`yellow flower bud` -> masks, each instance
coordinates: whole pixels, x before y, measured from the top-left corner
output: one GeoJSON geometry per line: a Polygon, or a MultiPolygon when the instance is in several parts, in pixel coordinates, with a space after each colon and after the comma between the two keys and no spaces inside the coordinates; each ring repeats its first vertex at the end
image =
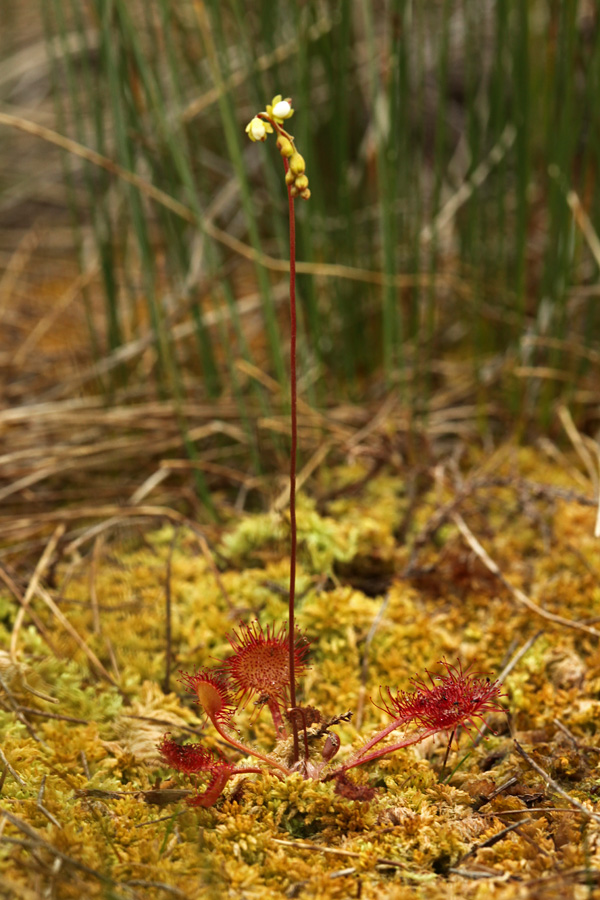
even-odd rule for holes
{"type": "Polygon", "coordinates": [[[310,189],[306,188],[305,190],[301,192],[300,197],[301,195],[302,199],[306,200],[310,199],[311,193],[310,189]]]}
{"type": "Polygon", "coordinates": [[[309,183],[308,179],[306,175],[300,175],[296,177],[296,178],[294,183],[298,191],[301,192],[307,188],[309,183]]]}
{"type": "Polygon", "coordinates": [[[290,194],[293,198],[294,197],[298,196],[298,190],[295,185],[290,185],[292,186],[289,188],[290,194]]]}
{"type": "Polygon", "coordinates": [[[293,155],[294,149],[292,144],[290,140],[282,135],[280,135],[277,140],[276,144],[279,151],[282,157],[288,158],[293,155]]]}
{"type": "Polygon", "coordinates": [[[286,172],[285,179],[286,183],[288,186],[294,184],[296,176],[294,175],[292,171],[288,169],[287,174],[286,172]]]}
{"type": "Polygon", "coordinates": [[[290,170],[295,176],[302,175],[305,171],[305,160],[298,152],[294,152],[294,153],[290,159],[290,170]]]}

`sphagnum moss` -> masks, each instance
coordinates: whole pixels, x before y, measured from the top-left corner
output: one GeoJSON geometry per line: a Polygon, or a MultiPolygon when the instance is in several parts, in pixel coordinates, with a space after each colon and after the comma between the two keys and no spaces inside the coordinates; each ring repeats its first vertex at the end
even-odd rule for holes
{"type": "MultiPolygon", "coordinates": [[[[202,667],[182,676],[219,738],[184,745],[165,734],[158,747],[163,762],[186,775],[194,790],[181,830],[173,819],[163,836],[151,808],[171,802],[170,786],[149,783],[154,761],[148,752],[147,735],[131,736],[122,718],[154,719],[141,712],[112,711],[113,739],[98,740],[93,699],[110,696],[125,708],[146,678],[157,678],[163,656],[144,654],[146,646],[160,642],[163,586],[157,584],[157,561],[138,551],[130,555],[128,577],[138,584],[129,596],[116,576],[121,591],[113,610],[121,659],[101,625],[99,596],[104,567],[95,586],[95,608],[82,610],[91,649],[105,656],[119,689],[74,683],[72,695],[62,697],[91,719],[74,723],[67,712],[49,718],[36,733],[7,742],[4,779],[12,780],[5,797],[15,812],[5,813],[10,825],[45,853],[109,886],[126,890],[141,883],[153,894],[164,888],[146,875],[167,872],[175,888],[192,896],[210,896],[213,890],[251,891],[258,896],[289,896],[307,888],[323,898],[338,895],[337,873],[327,865],[328,854],[342,854],[361,891],[367,877],[375,895],[391,896],[379,868],[430,886],[437,876],[464,875],[460,867],[477,826],[469,812],[472,793],[434,780],[432,767],[416,763],[416,743],[424,756],[436,754],[435,736],[450,734],[446,755],[457,731],[484,728],[483,716],[500,711],[501,686],[472,667],[443,657],[448,645],[488,656],[490,667],[500,667],[499,636],[506,656],[509,647],[505,600],[498,593],[503,583],[470,541],[450,531],[456,500],[443,495],[438,469],[436,492],[421,502],[422,530],[411,535],[416,555],[425,546],[438,565],[407,558],[403,576],[416,584],[413,622],[392,622],[404,638],[405,655],[423,657],[437,645],[441,669],[413,679],[412,690],[380,687],[379,702],[364,716],[378,729],[365,740],[352,732],[351,714],[334,705],[337,698],[325,696],[325,713],[310,702],[298,703],[296,677],[305,668],[308,643],[315,645],[315,664],[337,690],[357,694],[367,687],[370,657],[383,647],[376,633],[392,630],[383,605],[373,614],[367,635],[357,615],[330,617],[314,635],[296,628],[297,551],[304,549],[307,569],[336,581],[336,566],[367,552],[398,563],[389,503],[385,504],[386,532],[373,509],[358,518],[350,512],[344,529],[306,504],[296,512],[297,395],[296,370],[295,200],[311,198],[305,162],[283,124],[294,114],[290,101],[279,96],[246,127],[251,141],[263,141],[273,132],[284,164],[290,215],[290,460],[288,626],[256,619],[229,627],[230,655],[210,666],[211,649],[223,642],[223,609],[215,600],[225,583],[204,567],[201,574],[211,579],[211,600],[178,591],[178,612],[170,638],[175,647],[194,646],[204,658],[202,667]],[[245,721],[248,734],[264,706],[270,712],[276,743],[269,751],[234,729],[233,714],[247,707],[251,698],[256,707],[245,721]],[[287,878],[271,879],[266,861],[287,847],[287,878]],[[347,772],[372,761],[379,763],[379,778],[368,784],[363,773],[353,781],[347,772]],[[205,619],[198,630],[185,621],[184,604],[203,605],[205,619]],[[299,880],[303,852],[314,853],[319,860],[304,882],[299,880]],[[86,728],[78,734],[90,750],[65,740],[75,724],[86,728]],[[432,526],[436,511],[449,498],[448,516],[432,526]],[[85,777],[104,786],[82,790],[79,761],[85,777]],[[436,625],[419,638],[415,620],[436,625]],[[94,739],[107,751],[104,759],[91,752],[94,739]],[[402,763],[388,754],[412,746],[402,763]],[[223,756],[221,744],[238,753],[235,759],[223,756]],[[190,885],[190,875],[199,870],[204,877],[190,885]],[[29,782],[42,778],[36,797],[29,782]],[[82,815],[68,817],[69,805],[82,815]],[[438,609],[443,595],[447,610],[438,609]]],[[[560,713],[571,708],[586,676],[586,665],[572,662],[586,649],[580,644],[564,648],[570,667],[542,655],[543,667],[530,660],[539,693],[523,690],[522,720],[530,725],[552,776],[578,779],[590,802],[591,768],[584,755],[577,761],[551,742],[548,721],[539,723],[540,698],[555,724],[560,713]],[[548,683],[564,696],[548,695],[548,683]]],[[[491,479],[486,489],[496,488],[495,503],[474,504],[467,490],[464,514],[492,531],[503,568],[526,557],[539,558],[554,534],[530,513],[532,489],[512,496],[510,480],[499,486],[491,479]],[[520,511],[520,529],[508,527],[520,511]]],[[[557,846],[546,819],[537,818],[492,851],[493,841],[472,851],[520,878],[539,876],[550,869],[548,858],[557,846]]],[[[479,810],[488,804],[494,816],[527,811],[524,762],[506,784],[480,785],[479,810]]],[[[239,558],[287,534],[280,519],[255,520],[258,535],[242,527],[230,550],[239,558]]],[[[496,757],[479,746],[470,765],[505,775],[509,747],[496,740],[496,757]]],[[[167,549],[171,591],[177,579],[173,542],[167,549]]],[[[57,640],[58,656],[66,655],[74,637],[62,633],[57,640]]],[[[50,685],[53,665],[40,661],[36,667],[50,685]]],[[[2,860],[7,870],[20,850],[17,842],[2,860]]],[[[51,890],[66,897],[72,893],[67,878],[51,890]]],[[[523,629],[529,622],[522,609],[512,620],[523,629]]],[[[360,609],[364,602],[355,590],[347,599],[360,609]]],[[[467,756],[457,780],[466,788],[467,756]]],[[[513,578],[519,586],[527,580],[517,565],[513,578]]],[[[321,601],[328,603],[327,581],[321,582],[321,601]]],[[[563,725],[573,751],[580,743],[563,725]]],[[[532,802],[548,803],[543,787],[532,802]]],[[[22,713],[17,700],[9,693],[13,712],[22,713]]],[[[385,672],[395,660],[377,660],[385,672]]]]}
{"type": "MultiPolygon", "coordinates": [[[[291,892],[328,898],[355,895],[361,881],[363,897],[447,900],[449,895],[487,900],[531,897],[527,881],[553,873],[567,897],[575,879],[560,881],[561,872],[600,868],[597,828],[572,811],[513,753],[501,720],[493,725],[501,733],[473,749],[447,785],[440,784],[444,742],[429,740],[401,754],[384,757],[355,779],[377,791],[369,804],[336,794],[333,784],[258,774],[233,778],[216,807],[188,809],[181,799],[173,815],[169,791],[196,790],[183,775],[171,780],[152,747],[163,730],[184,734],[183,725],[195,728],[212,752],[223,752],[183,690],[165,696],[146,675],[150,656],[154,671],[164,673],[164,607],[139,601],[163,590],[172,531],[151,546],[115,543],[94,570],[102,633],[112,646],[126,695],[95,679],[82,653],[69,643],[70,660],[56,659],[33,628],[22,631],[17,664],[26,675],[24,684],[15,670],[7,686],[21,708],[87,720],[88,724],[24,713],[40,741],[30,735],[11,707],[1,708],[2,752],[22,784],[7,770],[2,785],[1,806],[62,852],[115,881],[114,894],[129,898],[126,880],[166,883],[194,900],[247,891],[260,898],[283,898],[291,892]],[[539,822],[534,832],[504,838],[461,861],[462,856],[520,818],[539,822]],[[130,624],[143,608],[148,627],[135,636],[130,624]],[[474,882],[450,870],[482,872],[493,877],[474,882]],[[43,777],[47,777],[40,802],[61,826],[53,825],[37,804],[43,777]],[[133,610],[116,600],[126,583],[133,610]],[[373,857],[395,861],[400,869],[385,869],[373,857]],[[249,819],[253,821],[256,845],[247,842],[249,819]],[[494,791],[516,777],[515,781],[490,800],[494,791]],[[341,850],[357,856],[340,857],[326,851],[341,850]],[[331,879],[330,874],[353,868],[350,874],[331,879]]],[[[376,699],[379,684],[387,680],[409,690],[409,678],[436,657],[478,659],[482,667],[499,670],[519,638],[523,641],[546,628],[506,681],[516,734],[536,760],[574,796],[597,810],[598,767],[593,748],[598,744],[600,657],[594,638],[547,624],[518,606],[503,588],[467,566],[454,584],[447,568],[460,549],[452,528],[442,543],[421,546],[415,573],[407,578],[397,567],[382,616],[383,597],[368,597],[349,585],[310,587],[298,604],[298,627],[311,641],[304,702],[331,716],[342,706],[355,707],[360,689],[376,699]],[[567,727],[575,742],[561,732],[555,720],[567,727]],[[365,639],[372,624],[377,624],[368,648],[365,639]],[[332,618],[319,613],[330,606],[332,618]]],[[[492,516],[495,530],[480,536],[492,558],[502,557],[506,579],[521,579],[526,558],[531,592],[539,578],[557,594],[546,594],[565,617],[600,615],[600,603],[589,567],[600,569],[600,555],[593,534],[596,508],[561,499],[548,507],[543,495],[521,504],[519,481],[537,471],[530,450],[493,474],[513,479],[514,485],[481,487],[469,498],[464,513],[474,529],[481,512],[492,516]],[[530,528],[532,502],[547,514],[552,544],[548,555],[530,528]],[[556,578],[568,571],[570,591],[556,578]]],[[[200,561],[192,573],[177,549],[172,556],[172,590],[177,599],[176,653],[183,669],[212,665],[214,654],[225,649],[224,633],[236,625],[209,569],[200,561]]],[[[16,884],[54,886],[56,898],[107,895],[99,880],[64,863],[58,875],[52,875],[52,851],[42,850],[48,865],[35,871],[29,849],[3,840],[0,844],[0,876],[16,884]]],[[[277,587],[284,584],[288,562],[286,556],[261,568],[240,570],[231,564],[222,574],[232,597],[240,596],[265,628],[281,622],[286,600],[277,587]]],[[[89,600],[90,571],[83,568],[73,576],[59,566],[56,577],[70,621],[81,635],[92,634],[93,618],[89,600]]],[[[251,701],[239,720],[241,736],[268,752],[275,734],[264,713],[258,719],[251,701]]],[[[361,745],[352,721],[340,723],[340,758],[348,759],[361,745]]],[[[387,715],[367,702],[364,707],[364,729],[384,728],[387,715]]],[[[569,488],[563,471],[554,472],[540,459],[539,471],[550,487],[569,488]]],[[[389,536],[394,526],[388,510],[369,503],[369,514],[389,536]]],[[[436,490],[425,493],[416,534],[436,511],[436,490]]],[[[28,841],[12,823],[5,822],[3,836],[28,841]]],[[[165,897],[157,887],[136,888],[152,899],[165,897]]],[[[451,766],[462,760],[468,747],[464,737],[451,766]]],[[[35,607],[47,628],[55,628],[47,612],[35,607]]],[[[365,541],[375,552],[378,540],[371,530],[365,541]]],[[[387,475],[381,472],[378,493],[385,494],[387,475]]],[[[11,605],[0,627],[10,630],[11,605]]],[[[352,498],[359,509],[366,494],[352,498]]]]}

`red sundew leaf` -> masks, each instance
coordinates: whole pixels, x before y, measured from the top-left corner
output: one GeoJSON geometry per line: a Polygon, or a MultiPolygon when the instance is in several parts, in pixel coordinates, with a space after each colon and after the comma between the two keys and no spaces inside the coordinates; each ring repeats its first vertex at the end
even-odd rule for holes
{"type": "Polygon", "coordinates": [[[163,738],[158,748],[164,762],[173,768],[186,774],[204,774],[210,776],[205,789],[202,793],[187,799],[186,803],[191,806],[209,807],[213,805],[221,794],[228,780],[237,771],[235,765],[215,757],[213,753],[199,743],[185,744],[178,744],[166,734],[163,738]]]}
{"type": "Polygon", "coordinates": [[[445,660],[440,660],[447,674],[443,675],[427,673],[431,686],[420,679],[413,679],[412,683],[417,689],[413,692],[398,691],[394,696],[388,687],[386,699],[381,695],[382,705],[378,707],[403,723],[414,722],[427,729],[453,730],[459,727],[473,727],[479,731],[475,719],[483,720],[483,716],[489,712],[504,711],[498,700],[504,696],[500,682],[480,677],[463,669],[460,661],[455,665],[450,664],[445,660]]]}
{"type": "Polygon", "coordinates": [[[201,669],[192,675],[180,671],[180,679],[186,686],[189,691],[197,696],[199,702],[211,721],[229,725],[236,706],[231,695],[231,686],[225,674],[219,670],[201,669]]]}
{"type": "MultiPolygon", "coordinates": [[[[289,644],[287,630],[285,624],[278,632],[267,625],[265,632],[258,622],[254,622],[249,625],[242,625],[238,632],[234,631],[228,638],[234,653],[223,662],[223,670],[238,689],[240,706],[244,707],[252,695],[256,694],[276,698],[284,702],[287,700],[290,684],[289,659],[289,644]]],[[[308,651],[308,644],[301,635],[296,635],[294,648],[295,658],[295,670],[298,676],[306,667],[305,658],[308,651]]]]}
{"type": "Polygon", "coordinates": [[[186,804],[190,806],[208,807],[213,806],[223,791],[228,780],[232,776],[232,771],[214,771],[203,793],[197,795],[186,800],[186,804]]]}
{"type": "Polygon", "coordinates": [[[198,743],[184,744],[179,744],[166,733],[158,747],[159,751],[164,762],[174,769],[187,774],[197,774],[201,772],[208,772],[212,773],[218,770],[225,770],[232,771],[233,765],[219,759],[209,750],[198,743]]]}

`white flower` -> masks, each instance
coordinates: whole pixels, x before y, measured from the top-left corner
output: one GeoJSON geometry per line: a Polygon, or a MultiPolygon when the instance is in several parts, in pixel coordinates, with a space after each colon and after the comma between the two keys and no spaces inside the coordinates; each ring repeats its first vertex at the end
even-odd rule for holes
{"type": "Polygon", "coordinates": [[[291,104],[286,100],[282,100],[273,107],[273,117],[277,119],[278,118],[285,119],[290,115],[291,111],[291,104]]]}
{"type": "Polygon", "coordinates": [[[273,131],[272,127],[269,123],[264,121],[257,117],[254,117],[246,127],[246,132],[251,140],[254,142],[258,141],[262,142],[266,140],[267,134],[273,131]]]}
{"type": "Polygon", "coordinates": [[[271,104],[267,105],[266,110],[268,115],[278,124],[282,124],[284,120],[290,118],[293,114],[294,110],[292,109],[290,97],[283,99],[281,94],[274,96],[271,104]]]}

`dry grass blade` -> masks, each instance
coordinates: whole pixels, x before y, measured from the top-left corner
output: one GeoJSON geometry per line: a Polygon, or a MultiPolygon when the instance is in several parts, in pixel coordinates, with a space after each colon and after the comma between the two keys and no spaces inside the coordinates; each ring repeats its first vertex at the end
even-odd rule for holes
{"type": "Polygon", "coordinates": [[[584,632],[596,638],[600,637],[600,632],[589,626],[546,611],[535,603],[522,591],[511,584],[469,528],[460,514],[453,512],[450,517],[456,525],[470,547],[489,571],[496,576],[518,602],[542,618],[557,625],[584,632]]]}
{"type": "Polygon", "coordinates": [[[440,211],[433,222],[422,229],[420,237],[423,242],[431,241],[434,235],[440,231],[451,222],[459,210],[471,197],[476,190],[483,185],[494,166],[498,164],[511,148],[516,138],[516,129],[512,123],[507,123],[497,143],[491,150],[487,157],[477,167],[470,176],[452,196],[440,211]]]}
{"type": "Polygon", "coordinates": [[[25,340],[15,352],[12,363],[16,367],[22,366],[26,359],[57,320],[80,295],[83,290],[93,281],[99,270],[99,263],[96,259],[90,263],[85,272],[76,277],[68,289],[58,299],[49,313],[38,321],[25,340]]]}
{"type": "MultiPolygon", "coordinates": [[[[283,273],[289,272],[289,261],[277,259],[253,248],[219,228],[208,220],[200,219],[195,212],[146,180],[122,167],[107,157],[49,128],[23,118],[0,112],[0,123],[20,130],[49,142],[83,159],[134,186],[142,193],[189,223],[199,225],[211,237],[241,256],[272,271],[283,273]]],[[[439,286],[450,288],[462,296],[468,295],[469,289],[463,280],[451,274],[422,273],[411,275],[388,275],[382,272],[335,264],[296,262],[296,273],[401,288],[439,286]]]]}
{"type": "Polygon", "coordinates": [[[51,561],[57,546],[65,531],[65,525],[61,523],[55,530],[42,555],[39,560],[31,578],[15,620],[11,635],[10,648],[10,655],[12,660],[16,661],[18,637],[22,624],[30,603],[38,588],[39,583],[51,561]]]}
{"type": "Polygon", "coordinates": [[[531,758],[515,738],[514,745],[516,750],[533,770],[537,772],[544,780],[548,786],[566,800],[569,804],[577,809],[580,813],[588,818],[600,823],[600,815],[589,809],[563,789],[548,773],[531,758]]]}
{"type": "Polygon", "coordinates": [[[1,747],[0,748],[0,761],[5,768],[19,785],[23,788],[27,787],[26,783],[12,766],[7,759],[1,747]]]}
{"type": "Polygon", "coordinates": [[[72,867],[89,875],[102,882],[112,885],[117,884],[113,879],[82,863],[68,855],[48,841],[37,831],[27,823],[12,813],[5,809],[0,809],[0,816],[2,816],[19,831],[32,841],[35,845],[43,847],[54,856],[72,867]]]}
{"type": "Polygon", "coordinates": [[[46,590],[38,585],[35,592],[42,600],[63,628],[72,637],[75,642],[84,653],[97,673],[112,685],[118,688],[118,685],[87,643],[76,630],[46,590]]]}
{"type": "MultiPolygon", "coordinates": [[[[287,841],[279,839],[274,839],[273,843],[281,846],[294,847],[298,849],[307,850],[312,852],[321,853],[342,857],[360,859],[361,855],[360,853],[345,850],[306,842],[294,841],[287,841]]],[[[377,856],[376,860],[377,864],[398,868],[405,869],[405,863],[377,856]]]]}

